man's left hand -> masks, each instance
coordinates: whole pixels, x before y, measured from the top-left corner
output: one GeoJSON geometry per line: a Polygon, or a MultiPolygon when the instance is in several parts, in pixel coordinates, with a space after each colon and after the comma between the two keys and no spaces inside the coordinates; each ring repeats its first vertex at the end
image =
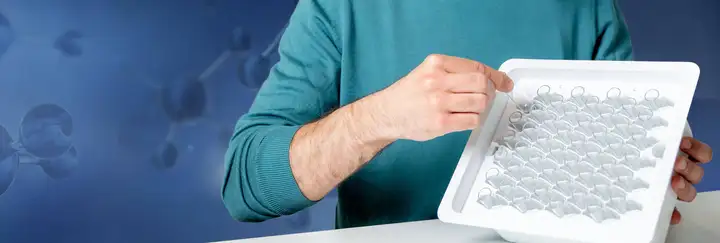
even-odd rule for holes
{"type": "MultiPolygon", "coordinates": [[[[688,155],[680,155],[676,158],[674,171],[676,172],[672,178],[671,184],[673,189],[677,195],[679,200],[686,202],[692,202],[698,193],[694,185],[698,184],[702,179],[704,175],[704,169],[699,165],[710,162],[712,159],[712,150],[710,146],[696,139],[689,137],[684,137],[680,145],[680,151],[681,151],[688,155]]],[[[681,220],[681,216],[676,208],[672,215],[671,222],[673,224],[678,224],[681,220]]]]}

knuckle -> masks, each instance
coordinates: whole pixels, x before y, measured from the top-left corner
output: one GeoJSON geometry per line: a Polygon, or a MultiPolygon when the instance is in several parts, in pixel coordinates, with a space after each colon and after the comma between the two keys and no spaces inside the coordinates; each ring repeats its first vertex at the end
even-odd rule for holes
{"type": "Polygon", "coordinates": [[[471,111],[476,112],[482,112],[485,110],[486,106],[486,96],[482,94],[478,94],[477,95],[473,95],[473,96],[468,98],[465,105],[467,105],[471,111]]]}
{"type": "Polygon", "coordinates": [[[482,73],[486,73],[488,70],[487,71],[487,66],[486,66],[482,63],[477,61],[473,61],[473,63],[476,67],[477,70],[482,73]]]}
{"type": "Polygon", "coordinates": [[[426,90],[433,90],[437,88],[439,83],[438,79],[436,77],[428,75],[429,76],[424,77],[422,80],[423,85],[426,90]]]}
{"type": "Polygon", "coordinates": [[[443,59],[442,55],[436,54],[431,54],[426,57],[424,62],[431,66],[436,67],[441,66],[443,61],[443,59]]]}
{"type": "Polygon", "coordinates": [[[464,107],[474,107],[477,102],[476,101],[476,97],[473,95],[470,95],[466,96],[461,96],[456,102],[458,103],[453,105],[456,105],[464,107]]]}
{"type": "Polygon", "coordinates": [[[440,93],[435,93],[437,94],[433,94],[428,97],[429,101],[429,103],[432,107],[439,108],[443,106],[443,105],[446,101],[446,97],[440,93]]]}
{"type": "Polygon", "coordinates": [[[481,95],[477,95],[472,98],[469,103],[470,103],[471,106],[477,108],[475,109],[480,109],[482,105],[483,101],[483,96],[481,95]]]}
{"type": "Polygon", "coordinates": [[[683,164],[685,164],[684,168],[677,171],[684,174],[690,174],[692,169],[693,169],[693,165],[689,159],[685,156],[678,156],[678,165],[683,164]]]}
{"type": "Polygon", "coordinates": [[[487,88],[487,81],[488,79],[486,75],[481,73],[474,73],[473,76],[473,84],[478,91],[485,91],[487,88]]]}
{"type": "Polygon", "coordinates": [[[485,86],[484,84],[485,84],[488,79],[488,77],[483,73],[482,73],[479,72],[474,74],[475,80],[479,82],[485,86]]]}

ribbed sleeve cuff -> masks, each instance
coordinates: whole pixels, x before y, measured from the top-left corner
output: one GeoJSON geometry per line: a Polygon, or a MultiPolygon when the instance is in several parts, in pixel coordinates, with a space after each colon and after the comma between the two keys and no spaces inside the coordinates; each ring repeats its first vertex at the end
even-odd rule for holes
{"type": "Polygon", "coordinates": [[[258,162],[255,169],[258,190],[261,201],[267,202],[266,206],[271,210],[280,214],[289,214],[305,208],[311,206],[314,202],[308,199],[302,194],[291,170],[289,162],[289,151],[291,141],[294,135],[300,127],[298,126],[279,126],[272,129],[266,133],[261,142],[256,161],[258,162]]]}

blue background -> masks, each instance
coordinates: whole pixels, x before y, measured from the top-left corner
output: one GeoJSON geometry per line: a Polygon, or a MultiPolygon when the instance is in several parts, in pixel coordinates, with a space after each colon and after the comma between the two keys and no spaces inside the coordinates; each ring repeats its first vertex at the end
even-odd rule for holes
{"type": "MultiPolygon", "coordinates": [[[[202,242],[331,229],[334,221],[335,195],[330,196],[315,206],[296,215],[254,224],[237,222],[231,219],[220,200],[223,166],[222,158],[235,120],[247,110],[253,99],[258,81],[240,78],[256,70],[245,70],[246,60],[265,50],[282,29],[294,7],[294,0],[64,0],[0,0],[0,15],[7,19],[14,37],[10,43],[7,25],[0,16],[0,125],[8,131],[9,137],[0,133],[0,160],[9,147],[3,140],[23,141],[12,146],[23,151],[17,171],[0,163],[0,184],[10,176],[15,180],[0,197],[0,242],[202,242]],[[179,92],[163,93],[163,87],[180,91],[229,49],[233,34],[238,44],[250,38],[250,49],[231,52],[212,74],[201,80],[207,91],[207,109],[201,117],[184,122],[170,119],[162,103],[179,106],[179,92]],[[177,150],[177,160],[153,160],[168,134],[172,134],[169,141],[177,150]],[[70,146],[76,149],[78,156],[56,156],[70,146]],[[48,121],[54,128],[32,133],[48,121]],[[34,109],[42,104],[54,104],[56,109],[34,109]],[[31,158],[46,153],[47,161],[31,158]],[[55,143],[42,143],[36,134],[55,143]],[[69,176],[61,176],[64,168],[68,168],[69,176]],[[67,115],[57,114],[64,109],[67,115]]],[[[720,112],[720,44],[720,0],[673,1],[669,0],[631,0],[622,3],[632,33],[637,59],[692,61],[701,65],[702,75],[689,118],[697,137],[716,147],[720,146],[719,131],[714,124],[720,112]]],[[[706,165],[707,177],[699,186],[700,191],[720,190],[720,163],[706,165]]],[[[188,101],[205,100],[191,95],[188,101]]]]}

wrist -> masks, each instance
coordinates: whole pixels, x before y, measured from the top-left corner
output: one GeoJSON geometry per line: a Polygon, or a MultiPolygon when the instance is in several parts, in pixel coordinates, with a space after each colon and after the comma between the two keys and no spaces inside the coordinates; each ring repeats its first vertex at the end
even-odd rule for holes
{"type": "Polygon", "coordinates": [[[361,145],[378,144],[389,144],[400,138],[393,131],[390,120],[382,108],[380,97],[375,94],[373,94],[350,104],[347,108],[348,113],[345,117],[348,131],[355,141],[361,145]]]}

